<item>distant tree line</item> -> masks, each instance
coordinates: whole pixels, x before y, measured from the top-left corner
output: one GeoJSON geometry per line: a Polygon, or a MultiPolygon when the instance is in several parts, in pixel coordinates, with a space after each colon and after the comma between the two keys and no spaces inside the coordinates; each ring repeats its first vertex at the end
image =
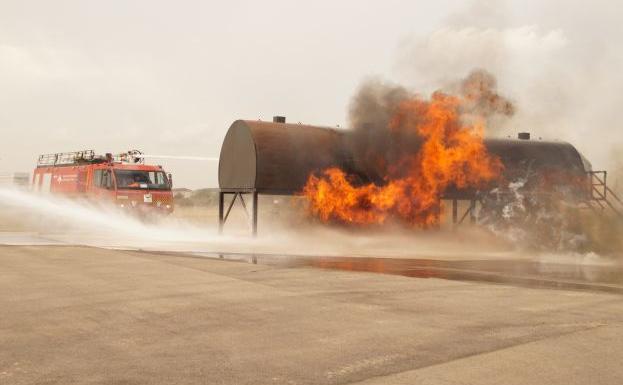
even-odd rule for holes
{"type": "Polygon", "coordinates": [[[181,192],[178,192],[174,194],[175,205],[182,207],[201,207],[218,206],[218,195],[219,189],[207,188],[205,189],[200,189],[193,191],[189,194],[185,194],[181,192]]]}

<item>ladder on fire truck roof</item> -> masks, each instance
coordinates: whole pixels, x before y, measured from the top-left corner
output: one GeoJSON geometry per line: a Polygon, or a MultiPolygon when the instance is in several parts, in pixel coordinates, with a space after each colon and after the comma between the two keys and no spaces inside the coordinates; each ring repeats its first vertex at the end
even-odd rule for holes
{"type": "Polygon", "coordinates": [[[84,151],[69,152],[49,154],[44,154],[39,156],[37,164],[37,167],[55,166],[81,164],[90,163],[96,160],[95,154],[93,150],[82,150],[84,151]]]}
{"type": "Polygon", "coordinates": [[[589,206],[592,208],[598,209],[605,212],[608,208],[621,218],[623,218],[623,202],[611,188],[607,184],[607,171],[588,171],[591,178],[591,202],[595,202],[597,207],[589,206]]]}

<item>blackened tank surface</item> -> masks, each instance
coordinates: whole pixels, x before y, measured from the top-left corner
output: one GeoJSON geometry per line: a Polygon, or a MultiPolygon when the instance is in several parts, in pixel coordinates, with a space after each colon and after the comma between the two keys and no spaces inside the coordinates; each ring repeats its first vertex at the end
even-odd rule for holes
{"type": "MultiPolygon", "coordinates": [[[[559,142],[524,139],[508,139],[487,138],[483,141],[489,153],[498,157],[504,166],[502,182],[506,183],[523,181],[526,191],[537,192],[545,192],[544,187],[548,190],[565,191],[567,199],[576,199],[583,200],[590,199],[590,177],[587,173],[593,169],[591,165],[574,146],[566,142],[559,142]]],[[[468,196],[473,195],[474,190],[461,190],[450,188],[444,195],[449,198],[464,199],[468,196]]],[[[491,189],[495,187],[508,187],[504,185],[489,185],[484,189],[491,189]]]]}
{"type": "Polygon", "coordinates": [[[342,143],[343,131],[331,128],[298,124],[244,120],[237,120],[229,128],[221,149],[219,167],[219,185],[222,190],[254,190],[268,194],[293,194],[302,190],[310,173],[332,166],[337,166],[350,171],[349,160],[342,143]]]}
{"type": "Polygon", "coordinates": [[[544,168],[553,169],[559,169],[572,174],[580,175],[584,175],[591,170],[591,165],[579,152],[574,146],[566,142],[556,142],[536,140],[514,139],[499,139],[487,138],[484,142],[489,152],[500,157],[506,169],[530,169],[534,172],[544,168]]]}

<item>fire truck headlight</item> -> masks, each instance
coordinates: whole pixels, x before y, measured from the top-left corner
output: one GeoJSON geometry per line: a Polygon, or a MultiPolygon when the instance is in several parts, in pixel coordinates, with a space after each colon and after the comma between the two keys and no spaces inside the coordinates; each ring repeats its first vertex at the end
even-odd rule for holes
{"type": "Polygon", "coordinates": [[[166,207],[166,209],[170,209],[171,207],[172,206],[167,204],[166,207]]]}
{"type": "Polygon", "coordinates": [[[123,208],[126,206],[123,204],[118,205],[122,208],[123,208]]]}

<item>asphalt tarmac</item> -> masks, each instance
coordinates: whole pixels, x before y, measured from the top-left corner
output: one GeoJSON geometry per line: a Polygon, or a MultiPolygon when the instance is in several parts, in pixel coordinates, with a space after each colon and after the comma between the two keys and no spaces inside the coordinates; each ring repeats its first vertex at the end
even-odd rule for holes
{"type": "Polygon", "coordinates": [[[623,298],[620,294],[620,266],[537,263],[533,261],[455,261],[271,255],[146,252],[60,245],[25,245],[0,246],[0,379],[1,384],[449,384],[623,384],[623,369],[619,363],[623,350],[623,298]]]}

